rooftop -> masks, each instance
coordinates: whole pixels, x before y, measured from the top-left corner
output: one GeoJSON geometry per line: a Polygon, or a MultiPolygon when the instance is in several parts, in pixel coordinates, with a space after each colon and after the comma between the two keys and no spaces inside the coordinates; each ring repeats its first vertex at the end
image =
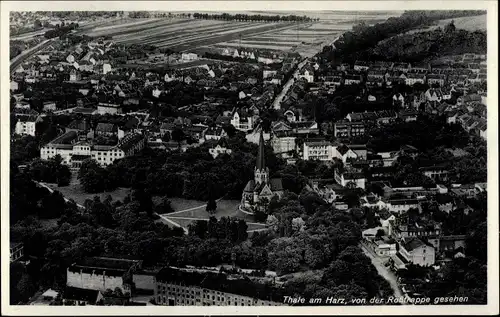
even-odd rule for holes
{"type": "Polygon", "coordinates": [[[199,287],[209,289],[265,300],[280,302],[282,301],[285,294],[283,289],[280,289],[267,284],[262,284],[253,282],[247,279],[229,279],[227,275],[208,272],[207,273],[189,272],[174,268],[165,267],[157,274],[156,279],[159,282],[170,283],[177,284],[177,283],[189,286],[199,287]]]}

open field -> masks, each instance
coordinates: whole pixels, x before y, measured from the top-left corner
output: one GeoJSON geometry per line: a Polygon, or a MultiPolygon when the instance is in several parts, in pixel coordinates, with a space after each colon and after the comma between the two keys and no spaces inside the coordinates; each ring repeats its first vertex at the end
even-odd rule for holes
{"type": "MultiPolygon", "coordinates": [[[[115,42],[125,44],[148,44],[181,52],[189,51],[198,52],[203,52],[211,49],[225,47],[297,52],[303,55],[309,56],[320,50],[322,46],[329,44],[342,33],[361,21],[371,24],[384,20],[391,16],[398,16],[400,12],[352,12],[327,11],[323,12],[288,12],[287,14],[307,15],[313,18],[319,18],[319,21],[299,24],[292,22],[280,22],[274,23],[188,19],[175,18],[127,19],[115,20],[113,24],[101,24],[86,29],[84,33],[90,36],[112,36],[115,42]]],[[[278,13],[272,11],[273,15],[278,13]]]]}
{"type": "Polygon", "coordinates": [[[439,27],[443,29],[453,20],[454,24],[457,29],[463,29],[469,31],[474,31],[481,30],[485,31],[487,28],[487,15],[479,15],[477,16],[472,16],[441,20],[438,21],[437,24],[423,28],[412,30],[404,34],[410,34],[429,31],[436,29],[439,27]]]}
{"type": "Polygon", "coordinates": [[[484,15],[474,16],[457,18],[444,20],[440,20],[438,26],[443,28],[453,20],[455,25],[457,29],[464,29],[470,31],[483,30],[487,30],[487,14],[484,15]]]}
{"type": "Polygon", "coordinates": [[[99,26],[87,29],[84,33],[90,36],[112,36],[115,42],[125,44],[150,44],[162,48],[169,48],[179,51],[188,51],[208,44],[212,44],[229,41],[245,36],[260,34],[268,32],[282,30],[291,27],[292,23],[268,23],[206,20],[184,19],[142,19],[138,21],[130,21],[130,19],[123,19],[125,20],[115,21],[114,25],[99,26]]]}
{"type": "Polygon", "coordinates": [[[81,186],[77,178],[77,172],[72,172],[72,178],[69,185],[64,187],[58,187],[57,184],[45,184],[49,187],[54,190],[60,191],[62,195],[68,199],[72,199],[78,204],[84,206],[85,200],[94,198],[94,196],[99,196],[102,202],[109,195],[112,197],[113,201],[119,200],[122,201],[128,194],[130,190],[129,188],[119,188],[113,191],[95,194],[86,193],[81,186]]]}
{"type": "Polygon", "coordinates": [[[202,206],[206,206],[204,205],[208,202],[204,201],[190,200],[179,198],[169,198],[170,202],[171,200],[171,205],[174,210],[175,211],[179,211],[187,209],[202,206]]]}
{"type": "MultiPolygon", "coordinates": [[[[172,206],[176,211],[166,214],[161,215],[162,219],[161,221],[170,226],[173,226],[172,221],[173,222],[187,230],[190,223],[199,220],[208,220],[211,215],[207,213],[205,208],[206,203],[201,201],[180,199],[178,198],[171,198],[172,206]]],[[[228,217],[246,220],[248,227],[248,231],[261,230],[266,228],[266,224],[256,223],[253,216],[241,212],[238,207],[240,202],[237,200],[219,200],[217,203],[217,210],[214,216],[218,219],[224,217],[228,217]]]]}

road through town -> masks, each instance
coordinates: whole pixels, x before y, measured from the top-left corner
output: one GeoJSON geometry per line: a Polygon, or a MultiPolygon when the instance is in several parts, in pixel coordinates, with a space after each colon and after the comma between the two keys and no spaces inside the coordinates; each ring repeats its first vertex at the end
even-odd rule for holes
{"type": "Polygon", "coordinates": [[[295,72],[283,87],[282,91],[280,93],[275,99],[273,103],[273,108],[277,110],[281,109],[281,103],[283,100],[288,91],[293,84],[295,80],[295,78],[294,78],[302,68],[308,61],[308,59],[304,59],[303,61],[299,63],[295,72]]]}
{"type": "Polygon", "coordinates": [[[397,278],[395,274],[386,267],[382,262],[380,258],[373,253],[367,246],[360,242],[359,246],[363,251],[370,259],[380,275],[389,282],[390,285],[394,292],[394,296],[398,297],[402,297],[403,295],[401,291],[397,282],[397,278]]]}

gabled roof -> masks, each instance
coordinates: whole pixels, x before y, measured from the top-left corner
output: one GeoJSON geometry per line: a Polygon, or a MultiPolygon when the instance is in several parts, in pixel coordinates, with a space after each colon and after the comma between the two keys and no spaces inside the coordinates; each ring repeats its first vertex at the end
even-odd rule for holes
{"type": "Polygon", "coordinates": [[[65,290],[64,291],[64,299],[68,300],[81,301],[89,302],[90,303],[95,304],[99,295],[100,291],[99,290],[83,289],[74,287],[66,286],[65,290]]]}
{"type": "Polygon", "coordinates": [[[117,127],[115,124],[109,123],[98,123],[96,129],[96,131],[105,132],[115,132],[117,131],[117,127]]]}
{"type": "Polygon", "coordinates": [[[425,243],[421,241],[421,240],[417,238],[414,238],[409,240],[403,244],[404,248],[409,252],[426,245],[425,244],[425,243]]]}

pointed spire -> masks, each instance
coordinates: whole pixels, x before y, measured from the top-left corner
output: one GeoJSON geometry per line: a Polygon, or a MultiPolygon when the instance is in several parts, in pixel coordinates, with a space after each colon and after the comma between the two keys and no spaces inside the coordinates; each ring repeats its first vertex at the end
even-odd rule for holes
{"type": "Polygon", "coordinates": [[[256,167],[257,170],[261,170],[265,168],[265,160],[264,141],[263,132],[261,129],[260,133],[259,146],[257,158],[256,167]]]}

